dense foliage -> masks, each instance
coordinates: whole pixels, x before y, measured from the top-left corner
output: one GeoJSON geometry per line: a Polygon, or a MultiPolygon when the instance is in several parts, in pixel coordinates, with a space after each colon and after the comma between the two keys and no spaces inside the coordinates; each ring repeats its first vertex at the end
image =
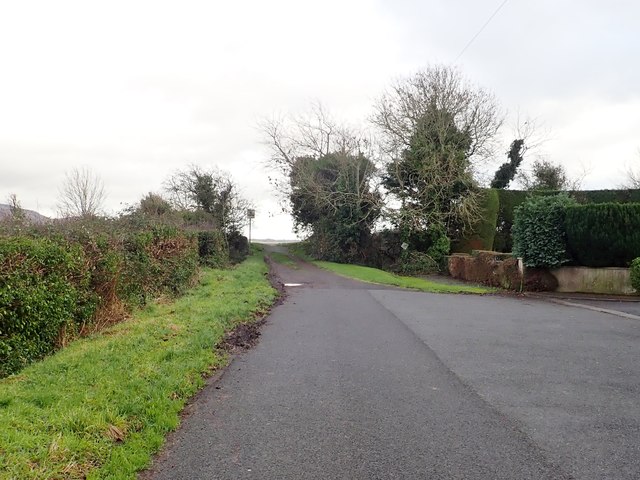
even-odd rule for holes
{"type": "Polygon", "coordinates": [[[8,375],[33,360],[51,353],[63,338],[76,332],[95,312],[98,301],[97,295],[89,289],[92,274],[86,267],[82,250],[78,245],[64,246],[46,238],[15,237],[0,240],[0,377],[8,375]]]}
{"type": "Polygon", "coordinates": [[[632,260],[640,255],[640,203],[619,204],[613,203],[604,203],[568,207],[566,213],[566,228],[568,247],[570,252],[577,264],[592,267],[627,267],[632,260]]]}
{"type": "Polygon", "coordinates": [[[370,186],[375,169],[371,161],[363,155],[351,155],[339,153],[331,153],[318,158],[310,157],[297,157],[290,174],[292,212],[297,228],[311,230],[310,242],[312,253],[316,258],[334,261],[362,261],[363,251],[369,243],[372,227],[380,213],[378,192],[370,186]]]}
{"type": "Polygon", "coordinates": [[[472,143],[472,138],[469,132],[460,130],[456,124],[454,115],[446,110],[433,107],[427,110],[417,123],[409,144],[399,157],[387,164],[382,183],[392,195],[399,200],[401,206],[394,221],[401,230],[415,231],[426,230],[434,226],[444,229],[449,238],[456,237],[463,228],[470,225],[476,209],[475,182],[471,171],[470,150],[472,143]]]}
{"type": "MultiPolygon", "coordinates": [[[[555,195],[560,192],[541,191],[531,192],[515,190],[503,190],[498,190],[499,202],[498,218],[496,224],[496,236],[494,242],[494,250],[501,252],[512,252],[512,237],[511,233],[514,217],[515,208],[524,202],[529,195],[546,196],[555,195]]],[[[640,203],[640,189],[627,189],[625,190],[587,190],[566,192],[580,204],[613,203],[640,203]]]]}
{"type": "Polygon", "coordinates": [[[182,293],[194,281],[198,263],[198,251],[195,237],[174,226],[158,224],[141,225],[128,219],[114,220],[91,219],[82,221],[67,221],[48,226],[3,233],[0,237],[0,377],[13,373],[32,361],[43,357],[79,335],[90,333],[122,319],[130,308],[144,304],[151,298],[163,295],[176,295],[182,293]]]}
{"type": "Polygon", "coordinates": [[[567,244],[565,228],[565,215],[567,207],[575,205],[575,200],[564,194],[552,196],[530,196],[523,204],[516,208],[513,229],[513,252],[515,256],[522,257],[526,266],[531,267],[546,267],[550,268],[557,267],[570,260],[567,250],[567,244]]]}

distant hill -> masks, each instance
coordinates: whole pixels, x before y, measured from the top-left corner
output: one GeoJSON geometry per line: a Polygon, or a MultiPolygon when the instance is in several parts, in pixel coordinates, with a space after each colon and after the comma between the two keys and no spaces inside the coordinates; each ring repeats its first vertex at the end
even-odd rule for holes
{"type": "MultiPolygon", "coordinates": [[[[35,211],[23,209],[27,220],[32,223],[41,224],[49,221],[51,219],[35,211]]],[[[0,221],[4,220],[11,217],[11,210],[9,205],[5,204],[0,204],[0,221]]]]}

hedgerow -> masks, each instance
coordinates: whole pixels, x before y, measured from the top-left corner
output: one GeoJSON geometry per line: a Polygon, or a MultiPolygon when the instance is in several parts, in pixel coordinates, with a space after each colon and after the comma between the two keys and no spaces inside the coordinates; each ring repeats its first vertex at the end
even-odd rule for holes
{"type": "Polygon", "coordinates": [[[43,227],[0,232],[0,377],[16,372],[29,363],[51,353],[76,337],[94,332],[123,319],[132,308],[146,303],[149,299],[164,295],[179,295],[194,282],[198,266],[198,247],[196,236],[171,225],[130,223],[127,219],[114,220],[93,219],[81,221],[63,221],[43,227]]]}
{"type": "Polygon", "coordinates": [[[574,206],[567,208],[566,217],[566,227],[568,248],[576,262],[580,265],[591,267],[627,267],[633,259],[640,255],[640,203],[605,203],[574,206]]]}

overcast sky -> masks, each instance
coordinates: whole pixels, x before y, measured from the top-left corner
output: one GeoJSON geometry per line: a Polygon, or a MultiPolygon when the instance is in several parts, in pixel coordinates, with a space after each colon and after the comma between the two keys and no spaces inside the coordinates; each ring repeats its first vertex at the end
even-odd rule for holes
{"type": "MultiPolygon", "coordinates": [[[[391,81],[434,63],[455,64],[470,80],[495,93],[512,122],[516,113],[534,118],[551,133],[542,150],[549,159],[563,164],[574,177],[587,169],[582,188],[614,188],[623,183],[625,168],[640,161],[640,2],[629,0],[508,0],[461,56],[462,51],[504,0],[339,0],[172,1],[19,1],[0,1],[0,204],[14,192],[24,207],[55,216],[57,192],[67,170],[86,165],[103,178],[108,194],[108,211],[115,212],[150,191],[160,191],[163,180],[175,170],[193,164],[218,167],[230,171],[246,195],[257,204],[254,238],[292,238],[291,221],[279,212],[261,164],[269,155],[255,124],[264,116],[301,113],[316,99],[337,117],[355,124],[365,122],[374,101],[391,81]]],[[[511,137],[508,127],[497,164],[502,162],[511,137]]]]}

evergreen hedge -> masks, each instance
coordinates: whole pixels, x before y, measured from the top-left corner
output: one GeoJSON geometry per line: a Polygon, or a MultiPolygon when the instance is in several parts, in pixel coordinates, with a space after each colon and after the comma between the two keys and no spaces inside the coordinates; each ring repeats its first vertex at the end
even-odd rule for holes
{"type": "Polygon", "coordinates": [[[565,227],[565,214],[567,207],[575,205],[575,201],[566,194],[561,194],[553,196],[531,196],[522,204],[515,209],[515,216],[512,230],[513,234],[513,252],[515,256],[522,257],[525,265],[529,267],[555,268],[571,260],[567,251],[567,245],[565,227]]]}
{"type": "Polygon", "coordinates": [[[621,204],[617,203],[604,203],[573,206],[566,209],[566,228],[568,249],[577,264],[590,267],[627,267],[634,258],[640,256],[640,203],[621,204]]]}
{"type": "MultiPolygon", "coordinates": [[[[494,251],[505,252],[511,252],[513,247],[511,230],[513,225],[515,209],[525,201],[527,197],[532,195],[539,196],[552,196],[561,193],[556,191],[537,191],[533,192],[514,190],[506,190],[498,189],[499,205],[496,227],[496,234],[493,247],[494,251]]],[[[640,203],[640,189],[623,189],[621,190],[593,190],[575,191],[567,192],[568,195],[575,199],[577,203],[582,204],[613,203],[640,203]]]]}

